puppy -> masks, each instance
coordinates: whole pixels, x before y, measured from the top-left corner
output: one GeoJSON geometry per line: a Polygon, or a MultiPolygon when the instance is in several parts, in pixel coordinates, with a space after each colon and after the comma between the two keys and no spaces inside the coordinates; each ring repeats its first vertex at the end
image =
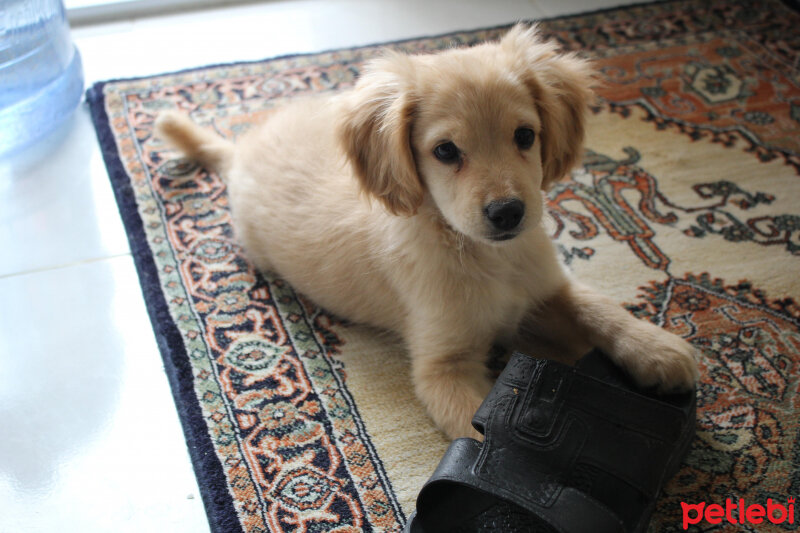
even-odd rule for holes
{"type": "Polygon", "coordinates": [[[158,118],[156,133],[225,178],[237,236],[257,268],[277,272],[301,292],[339,316],[399,332],[410,353],[415,391],[437,425],[451,437],[476,436],[469,421],[492,386],[484,361],[493,342],[515,343],[522,331],[542,337],[574,358],[593,345],[603,349],[640,384],[668,391],[691,388],[697,375],[693,348],[683,340],[647,322],[637,320],[617,304],[568,279],[541,224],[545,189],[566,175],[582,154],[586,108],[591,98],[592,71],[584,60],[557,52],[554,45],[539,38],[536,28],[517,25],[498,42],[428,55],[409,56],[391,52],[367,64],[354,89],[337,95],[300,99],[280,109],[234,144],[192,124],[187,118],[171,112],[158,118]]]}

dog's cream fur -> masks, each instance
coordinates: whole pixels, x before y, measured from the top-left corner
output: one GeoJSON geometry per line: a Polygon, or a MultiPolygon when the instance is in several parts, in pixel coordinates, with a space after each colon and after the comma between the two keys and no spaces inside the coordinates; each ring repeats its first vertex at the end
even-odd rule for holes
{"type": "Polygon", "coordinates": [[[414,389],[436,423],[451,437],[475,435],[469,421],[491,386],[484,363],[493,342],[515,342],[524,333],[543,337],[573,358],[592,345],[602,348],[642,385],[656,385],[663,391],[691,387],[697,375],[693,348],[680,338],[633,317],[615,303],[568,279],[541,224],[544,189],[565,175],[582,154],[585,111],[592,96],[589,65],[572,55],[557,54],[554,44],[541,41],[535,29],[517,25],[499,42],[415,57],[392,53],[369,63],[354,89],[338,95],[301,99],[283,107],[233,145],[173,112],[158,119],[156,133],[225,177],[238,238],[258,268],[275,271],[322,306],[343,317],[399,332],[411,355],[414,389]],[[489,202],[510,198],[523,200],[526,212],[520,224],[501,241],[484,213],[489,202]],[[458,163],[445,164],[432,155],[435,148],[449,140],[462,151],[458,163]],[[514,131],[521,126],[535,130],[535,143],[527,150],[515,144],[514,131]]]}

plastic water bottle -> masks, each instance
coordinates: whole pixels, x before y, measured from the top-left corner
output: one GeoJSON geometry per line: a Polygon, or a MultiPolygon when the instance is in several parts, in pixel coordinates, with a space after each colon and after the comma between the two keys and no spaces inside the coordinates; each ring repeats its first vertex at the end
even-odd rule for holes
{"type": "Polygon", "coordinates": [[[79,103],[83,90],[83,75],[80,55],[71,40],[65,10],[61,0],[0,0],[0,156],[15,152],[31,144],[57,127],[70,116],[79,103]]]}

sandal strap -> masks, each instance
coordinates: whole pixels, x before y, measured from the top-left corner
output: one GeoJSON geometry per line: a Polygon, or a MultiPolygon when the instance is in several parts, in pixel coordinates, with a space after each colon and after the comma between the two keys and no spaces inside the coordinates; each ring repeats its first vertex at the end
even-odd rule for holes
{"type": "Polygon", "coordinates": [[[595,349],[584,357],[575,367],[544,359],[537,359],[518,352],[514,353],[488,396],[475,414],[473,424],[478,429],[485,423],[490,408],[496,397],[508,395],[513,389],[526,390],[543,378],[550,380],[551,392],[544,391],[536,401],[556,403],[568,397],[571,403],[593,413],[598,412],[617,423],[663,440],[675,440],[680,436],[685,416],[681,408],[685,395],[666,395],[644,394],[634,391],[635,385],[606,355],[595,349]],[[559,385],[559,380],[565,383],[576,382],[580,386],[570,390],[553,390],[552,385],[559,385]],[[584,361],[591,365],[591,376],[581,371],[588,365],[584,361]],[[624,410],[619,409],[619,405],[626,405],[624,410]],[[602,380],[595,377],[603,374],[602,380]]]}
{"type": "MultiPolygon", "coordinates": [[[[648,498],[654,498],[663,481],[664,468],[653,468],[654,464],[667,463],[686,423],[687,412],[669,403],[669,398],[659,399],[634,392],[626,383],[630,381],[606,357],[598,354],[585,358],[593,362],[592,373],[608,372],[608,381],[583,374],[578,368],[515,353],[473,419],[473,425],[487,436],[487,441],[502,442],[504,461],[507,465],[509,452],[517,456],[521,466],[532,459],[556,466],[561,472],[576,463],[597,469],[632,486],[648,498]],[[499,406],[504,412],[500,417],[493,413],[499,406]]],[[[494,443],[486,449],[499,446],[494,443]]]]}
{"type": "Polygon", "coordinates": [[[534,530],[533,521],[538,518],[542,525],[541,530],[562,533],[625,533],[625,528],[621,520],[603,504],[573,488],[557,485],[550,474],[536,470],[521,469],[527,479],[526,483],[520,485],[508,484],[501,474],[507,469],[480,468],[483,445],[473,439],[463,438],[452,442],[436,470],[420,492],[417,503],[417,516],[410,532],[449,531],[453,525],[482,512],[501,499],[512,502],[531,514],[530,532],[534,530]]]}

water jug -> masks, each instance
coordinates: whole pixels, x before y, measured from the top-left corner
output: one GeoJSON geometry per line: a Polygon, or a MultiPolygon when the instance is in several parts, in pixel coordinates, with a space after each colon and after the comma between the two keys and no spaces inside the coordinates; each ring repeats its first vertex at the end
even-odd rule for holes
{"type": "Polygon", "coordinates": [[[83,75],[80,55],[71,40],[64,7],[61,0],[0,0],[0,156],[18,151],[34,142],[56,128],[70,116],[79,103],[83,90],[83,75]]]}

